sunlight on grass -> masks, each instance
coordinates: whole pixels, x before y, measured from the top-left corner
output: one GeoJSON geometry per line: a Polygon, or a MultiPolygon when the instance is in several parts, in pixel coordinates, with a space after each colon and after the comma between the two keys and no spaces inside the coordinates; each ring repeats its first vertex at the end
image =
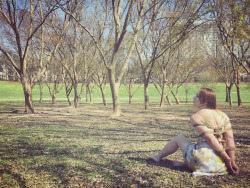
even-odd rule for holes
{"type": "Polygon", "coordinates": [[[104,107],[100,104],[83,106],[71,111],[66,104],[51,105],[41,104],[37,106],[39,114],[25,114],[21,111],[12,114],[9,108],[22,108],[22,104],[0,104],[1,109],[0,118],[1,122],[0,129],[1,138],[0,163],[0,187],[91,187],[183,187],[194,187],[218,185],[225,185],[229,183],[234,187],[247,187],[248,183],[244,167],[249,165],[246,147],[249,143],[248,135],[250,120],[248,116],[250,110],[248,106],[239,109],[222,106],[232,119],[232,123],[238,128],[234,130],[237,146],[237,161],[243,161],[239,164],[243,173],[238,177],[227,176],[210,179],[206,177],[192,178],[189,169],[172,167],[168,160],[182,160],[182,155],[179,151],[167,159],[160,165],[150,164],[146,162],[147,157],[154,154],[162,148],[169,139],[178,134],[184,134],[194,141],[188,121],[189,117],[196,110],[190,105],[178,105],[161,108],[156,105],[151,106],[151,111],[144,111],[143,104],[128,105],[122,104],[126,116],[115,119],[108,118],[113,106],[104,107]]]}
{"type": "MultiPolygon", "coordinates": [[[[7,102],[24,102],[24,96],[22,87],[19,82],[14,82],[0,81],[0,103],[7,102]]],[[[222,83],[217,83],[214,87],[217,97],[217,101],[220,103],[225,103],[225,85],[222,83]]],[[[250,96],[249,98],[250,89],[249,84],[245,83],[241,83],[241,92],[242,102],[246,104],[250,104],[250,96]]],[[[150,103],[160,103],[160,95],[152,83],[149,86],[149,99],[150,103]]],[[[133,95],[132,102],[135,103],[144,103],[144,91],[143,87],[140,87],[137,92],[133,95]]],[[[192,83],[188,95],[188,103],[192,103],[193,97],[202,85],[198,83],[192,83]]],[[[120,88],[119,97],[121,103],[128,103],[129,101],[128,93],[123,85],[120,88]]],[[[92,103],[102,103],[102,98],[100,90],[95,86],[92,96],[92,103]]],[[[47,103],[51,103],[51,97],[48,90],[46,84],[43,89],[43,102],[47,103]]],[[[68,102],[65,94],[65,89],[63,89],[56,95],[56,102],[68,102]]],[[[33,100],[37,103],[40,99],[40,92],[39,85],[36,85],[32,91],[33,95],[33,100]]],[[[180,87],[178,96],[181,103],[186,103],[186,97],[184,87],[180,87]]],[[[106,100],[108,104],[112,103],[111,91],[109,85],[107,85],[106,90],[106,100]]],[[[233,103],[237,103],[237,95],[235,86],[233,86],[232,91],[232,95],[233,103]]],[[[82,98],[81,103],[86,103],[86,94],[85,92],[82,98]]],[[[170,94],[169,96],[172,103],[175,103],[174,97],[170,94]]],[[[71,96],[72,102],[74,93],[72,90],[71,96]]],[[[134,85],[134,91],[138,86],[139,85],[134,85]]],[[[174,88],[175,93],[176,88],[174,88]]]]}

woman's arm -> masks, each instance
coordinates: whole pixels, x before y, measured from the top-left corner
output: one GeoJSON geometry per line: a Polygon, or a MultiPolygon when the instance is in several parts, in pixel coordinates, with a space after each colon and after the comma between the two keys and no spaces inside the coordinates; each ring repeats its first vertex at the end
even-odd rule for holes
{"type": "MultiPolygon", "coordinates": [[[[211,129],[207,128],[204,124],[204,126],[197,126],[193,128],[198,132],[199,135],[203,135],[203,136],[205,140],[215,151],[219,152],[222,157],[226,160],[230,160],[231,159],[224,150],[223,146],[222,146],[212,132],[211,129]]],[[[198,115],[200,114],[195,114],[193,115],[192,115],[190,120],[191,120],[192,125],[198,124],[201,125],[203,124],[203,118],[198,115]]]]}
{"type": "Polygon", "coordinates": [[[239,167],[236,165],[235,160],[236,156],[235,158],[235,152],[236,150],[234,138],[232,129],[231,128],[231,123],[229,123],[225,126],[225,130],[227,130],[224,134],[226,141],[227,149],[228,147],[227,153],[228,155],[231,159],[232,160],[230,164],[227,164],[231,166],[231,168],[232,174],[233,174],[237,175],[239,172],[239,167]]]}
{"type": "MultiPolygon", "coordinates": [[[[235,163],[234,158],[235,160],[235,151],[230,151],[227,153],[223,147],[214,135],[215,134],[208,133],[212,131],[205,126],[198,126],[193,128],[198,132],[199,135],[205,134],[203,136],[205,140],[214,150],[218,152],[223,159],[225,159],[227,166],[231,172],[233,174],[237,174],[239,173],[239,169],[235,163]]],[[[227,145],[229,147],[234,147],[234,141],[233,137],[232,130],[228,130],[225,134],[227,145]]],[[[191,117],[191,121],[192,125],[199,124],[203,124],[203,122],[202,118],[198,117],[200,116],[196,114],[192,116],[191,117]]]]}

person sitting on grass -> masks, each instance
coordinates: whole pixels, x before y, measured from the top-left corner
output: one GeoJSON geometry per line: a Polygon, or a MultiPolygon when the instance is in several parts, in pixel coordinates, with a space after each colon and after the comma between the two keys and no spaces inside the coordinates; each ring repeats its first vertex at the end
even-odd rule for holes
{"type": "Polygon", "coordinates": [[[149,157],[149,160],[159,163],[162,158],[172,154],[176,152],[179,147],[183,154],[184,160],[184,164],[188,166],[193,172],[193,176],[202,175],[220,175],[227,174],[229,170],[229,172],[234,175],[237,175],[239,172],[239,168],[235,162],[235,151],[236,151],[234,139],[230,121],[227,115],[221,111],[216,108],[216,96],[213,90],[206,88],[201,88],[193,99],[194,106],[200,110],[191,116],[190,120],[192,125],[194,129],[194,134],[200,137],[199,141],[195,144],[191,143],[186,137],[182,135],[178,135],[168,142],[164,148],[156,155],[149,157]]]}

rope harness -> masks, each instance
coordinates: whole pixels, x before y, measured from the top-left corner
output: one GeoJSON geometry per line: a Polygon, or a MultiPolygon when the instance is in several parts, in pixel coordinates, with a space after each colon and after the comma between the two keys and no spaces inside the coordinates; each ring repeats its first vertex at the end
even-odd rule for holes
{"type": "MultiPolygon", "coordinates": [[[[220,155],[227,150],[236,151],[236,148],[234,147],[228,147],[226,143],[226,140],[224,138],[224,133],[228,131],[228,130],[232,130],[232,128],[230,127],[226,129],[224,129],[225,126],[231,122],[228,121],[224,123],[224,125],[220,128],[216,128],[212,130],[214,131],[205,131],[201,134],[198,136],[201,137],[207,134],[212,134],[217,138],[218,142],[222,144],[223,148],[222,149],[217,151],[219,154],[220,155]]],[[[194,124],[193,127],[203,126],[207,126],[205,127],[209,128],[208,125],[209,125],[207,121],[205,119],[205,123],[203,124],[194,124]]],[[[228,161],[233,161],[236,159],[231,159],[228,161]]]]}

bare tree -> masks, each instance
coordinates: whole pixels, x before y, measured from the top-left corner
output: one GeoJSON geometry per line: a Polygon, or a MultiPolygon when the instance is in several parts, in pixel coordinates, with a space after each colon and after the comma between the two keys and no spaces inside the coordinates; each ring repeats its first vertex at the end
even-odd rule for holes
{"type": "Polygon", "coordinates": [[[62,90],[63,86],[63,67],[59,65],[59,62],[54,61],[53,64],[49,65],[48,69],[50,69],[45,73],[46,77],[45,82],[49,90],[50,95],[52,99],[52,104],[55,104],[56,102],[56,95],[62,90]]]}
{"type": "Polygon", "coordinates": [[[151,78],[156,88],[161,95],[160,106],[161,107],[163,107],[165,102],[165,98],[166,98],[169,105],[172,105],[172,103],[169,97],[169,92],[166,92],[168,86],[170,87],[171,82],[173,79],[172,77],[176,75],[176,64],[174,60],[175,51],[171,50],[171,48],[170,47],[169,51],[165,52],[165,54],[158,59],[156,67],[153,70],[153,74],[152,72],[151,78]]]}
{"type": "MultiPolygon", "coordinates": [[[[143,27],[141,28],[140,33],[141,37],[140,38],[136,44],[136,49],[139,59],[141,69],[144,81],[144,100],[145,110],[149,110],[149,98],[148,85],[152,70],[156,61],[157,53],[158,49],[160,48],[159,43],[164,34],[163,35],[164,32],[161,27],[157,23],[156,25],[155,21],[159,14],[161,14],[161,7],[163,6],[164,2],[165,1],[162,1],[154,5],[152,9],[149,9],[148,17],[144,17],[143,23],[143,27]]],[[[161,17],[159,20],[162,21],[161,17]]]]}
{"type": "Polygon", "coordinates": [[[234,62],[237,66],[241,66],[250,75],[249,49],[250,45],[249,40],[250,42],[249,35],[249,2],[245,0],[211,0],[211,11],[213,16],[212,19],[216,24],[218,28],[220,34],[220,38],[224,47],[227,51],[232,57],[234,62]]]}
{"type": "Polygon", "coordinates": [[[108,70],[112,96],[113,102],[113,116],[120,116],[121,114],[119,96],[119,89],[121,80],[126,70],[127,65],[134,49],[138,34],[140,24],[143,17],[144,8],[147,0],[140,1],[130,0],[125,3],[122,1],[117,1],[113,0],[110,2],[106,1],[103,7],[107,13],[106,15],[110,14],[109,9],[110,7],[113,18],[110,23],[110,24],[114,23],[114,29],[115,27],[113,48],[109,62],[105,57],[102,48],[98,43],[99,39],[92,33],[90,29],[89,29],[80,22],[77,17],[76,17],[63,6],[60,6],[66,13],[71,15],[86,32],[91,36],[95,43],[97,48],[102,56],[104,64],[108,70]],[[120,62],[120,66],[122,64],[121,69],[118,70],[117,67],[119,56],[122,50],[121,47],[128,29],[130,19],[134,8],[137,8],[136,15],[133,16],[137,18],[136,26],[131,39],[130,46],[124,59],[123,63],[120,62]]]}
{"type": "Polygon", "coordinates": [[[88,8],[92,2],[88,2],[83,0],[84,1],[76,1],[66,2],[64,7],[62,3],[60,6],[65,13],[70,16],[71,22],[71,27],[65,36],[65,40],[63,46],[60,51],[61,62],[64,68],[72,82],[72,85],[74,89],[74,105],[76,109],[83,95],[85,86],[91,82],[91,77],[96,68],[95,61],[97,53],[94,43],[93,38],[88,37],[86,32],[83,32],[84,28],[83,23],[93,31],[92,33],[97,35],[99,41],[104,31],[94,30],[96,29],[92,16],[88,16],[88,13],[83,16],[83,12],[87,13],[87,12],[92,10],[92,6],[88,11],[88,8]],[[78,91],[78,84],[81,83],[80,91],[78,91]]]}
{"type": "Polygon", "coordinates": [[[105,90],[108,78],[108,75],[107,70],[103,63],[99,63],[98,66],[99,64],[99,70],[95,71],[92,76],[92,79],[95,83],[100,89],[102,95],[103,105],[106,106],[107,104],[105,94],[105,90]]]}
{"type": "Polygon", "coordinates": [[[220,78],[225,83],[226,89],[226,102],[229,102],[229,105],[232,105],[232,101],[231,90],[234,84],[234,72],[231,61],[231,56],[225,49],[221,43],[220,40],[218,32],[215,26],[213,24],[211,25],[205,25],[206,29],[202,30],[202,34],[206,33],[206,35],[203,48],[206,56],[206,61],[213,66],[214,70],[215,71],[216,71],[220,78]]]}
{"type": "MultiPolygon", "coordinates": [[[[128,66],[124,76],[122,80],[122,83],[125,87],[129,95],[129,104],[132,104],[132,99],[134,95],[142,85],[140,82],[140,71],[138,66],[136,62],[131,62],[128,66]],[[135,85],[136,84],[137,84],[134,91],[133,89],[135,85]],[[135,83],[136,82],[138,83],[135,83]]],[[[134,60],[135,61],[137,61],[136,57],[134,60]]]]}
{"type": "Polygon", "coordinates": [[[171,81],[171,76],[174,76],[173,69],[175,65],[174,62],[170,62],[168,56],[169,54],[166,53],[165,55],[160,57],[156,63],[156,65],[152,71],[152,73],[150,77],[155,87],[161,96],[160,105],[160,107],[163,107],[165,104],[165,97],[169,105],[172,105],[172,103],[170,99],[169,94],[170,91],[167,92],[167,84],[170,79],[171,81]],[[161,66],[164,65],[163,67],[161,66]],[[161,62],[162,61],[164,62],[161,62]]]}
{"type": "MultiPolygon", "coordinates": [[[[144,78],[144,91],[145,109],[149,109],[148,82],[154,65],[156,61],[162,62],[163,79],[161,88],[163,89],[161,101],[162,106],[164,99],[165,84],[167,83],[166,78],[167,80],[166,72],[167,66],[171,60],[171,58],[178,46],[183,40],[189,32],[198,26],[198,24],[194,24],[195,20],[201,17],[201,11],[206,1],[194,1],[190,2],[186,0],[181,1],[166,1],[158,6],[151,10],[152,17],[145,19],[145,21],[149,27],[143,27],[141,41],[139,40],[136,48],[138,53],[144,78]],[[168,53],[168,58],[163,58],[163,62],[158,60],[161,56],[166,56],[166,53],[168,53]]],[[[175,65],[171,63],[172,67],[175,65]]]]}
{"type": "Polygon", "coordinates": [[[29,71],[28,66],[31,61],[27,61],[28,56],[31,43],[35,36],[39,31],[47,18],[55,9],[55,5],[47,6],[46,2],[38,1],[20,1],[11,1],[8,0],[4,1],[0,1],[0,13],[2,18],[2,22],[5,26],[4,34],[8,35],[8,43],[6,40],[2,40],[0,44],[0,50],[5,54],[8,59],[11,66],[15,69],[18,74],[23,87],[24,94],[25,98],[25,113],[34,113],[34,110],[32,96],[32,89],[37,81],[45,73],[46,68],[41,60],[36,73],[37,74],[31,73],[30,75],[30,69],[29,71]],[[13,59],[13,54],[17,54],[19,58],[18,62],[13,59]],[[7,51],[11,48],[8,46],[12,46],[12,52],[7,51]],[[32,75],[36,76],[35,79],[32,75]]]}
{"type": "Polygon", "coordinates": [[[202,68],[205,61],[204,58],[202,51],[201,44],[201,40],[192,34],[194,33],[192,31],[187,37],[178,47],[176,54],[177,55],[172,58],[176,61],[176,73],[168,83],[169,88],[176,101],[176,105],[180,103],[178,96],[179,88],[186,82],[191,78],[201,71],[202,68]],[[174,86],[176,88],[176,92],[172,91],[174,86]]]}
{"type": "Polygon", "coordinates": [[[119,89],[121,80],[125,72],[136,43],[138,35],[139,28],[143,17],[146,0],[141,1],[137,1],[137,2],[133,0],[128,1],[127,5],[125,6],[129,8],[122,9],[122,5],[123,1],[118,1],[112,0],[112,12],[114,17],[115,27],[115,37],[111,59],[111,61],[109,65],[107,64],[108,71],[110,83],[113,102],[113,116],[120,116],[121,114],[119,96],[119,89]],[[132,15],[137,18],[135,27],[131,41],[130,46],[122,66],[118,73],[116,69],[118,61],[119,53],[121,50],[121,45],[122,43],[128,28],[130,18],[131,18],[134,6],[135,8],[137,4],[137,10],[136,15],[132,15]]]}
{"type": "Polygon", "coordinates": [[[237,91],[238,102],[238,106],[242,106],[241,96],[240,91],[240,77],[241,67],[250,75],[249,48],[250,47],[248,34],[249,30],[248,24],[249,26],[248,1],[232,0],[225,1],[223,0],[213,0],[211,3],[211,10],[213,17],[212,17],[217,26],[219,30],[220,36],[221,41],[227,51],[231,56],[231,61],[234,72],[234,80],[237,91]]]}
{"type": "Polygon", "coordinates": [[[73,88],[72,82],[69,75],[67,71],[63,68],[63,75],[64,79],[62,80],[64,80],[64,84],[66,96],[69,104],[71,107],[72,103],[70,97],[71,92],[73,88]]]}

